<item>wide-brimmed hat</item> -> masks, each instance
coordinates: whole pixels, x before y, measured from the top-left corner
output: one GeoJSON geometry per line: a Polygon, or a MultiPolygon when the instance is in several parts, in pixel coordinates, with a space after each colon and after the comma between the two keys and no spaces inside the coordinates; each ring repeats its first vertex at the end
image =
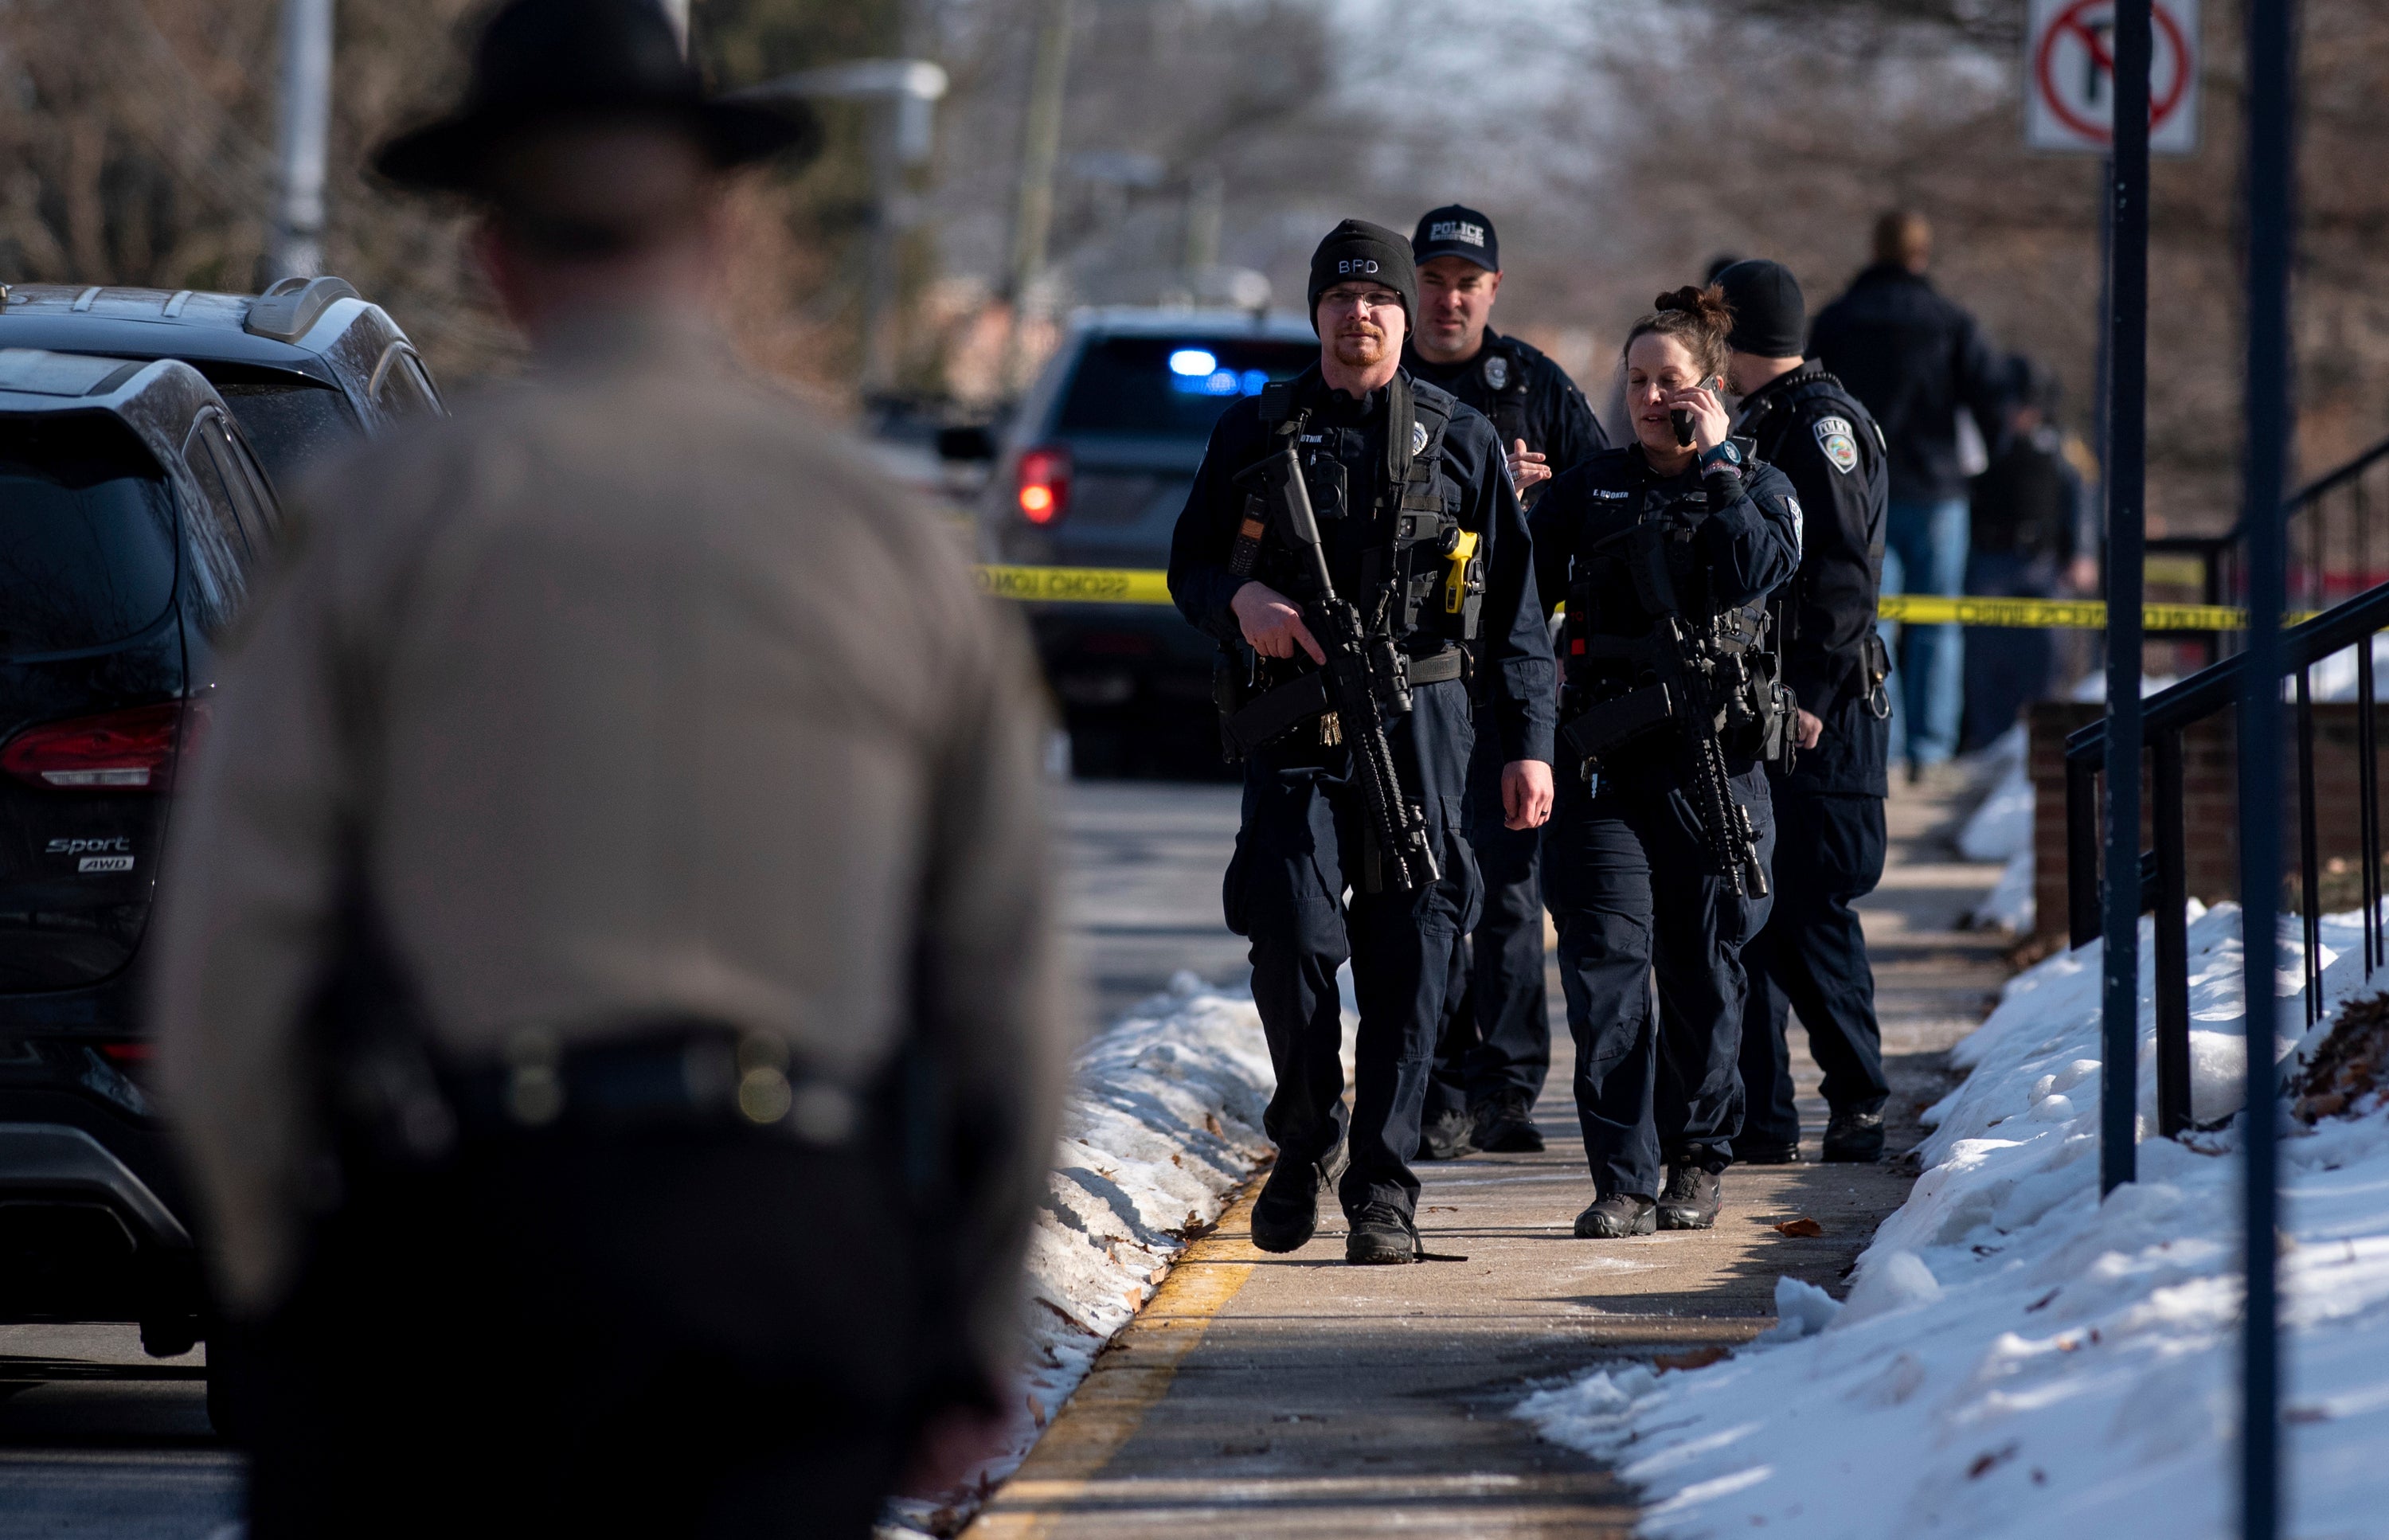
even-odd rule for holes
{"type": "Polygon", "coordinates": [[[372,158],[375,171],[392,183],[420,191],[480,192],[493,149],[523,128],[558,120],[649,116],[680,120],[696,134],[718,167],[728,168],[791,150],[810,154],[819,144],[818,122],[802,104],[709,98],[697,71],[683,56],[678,36],[656,0],[512,0],[496,10],[479,34],[464,99],[452,113],[390,139],[372,158]]]}

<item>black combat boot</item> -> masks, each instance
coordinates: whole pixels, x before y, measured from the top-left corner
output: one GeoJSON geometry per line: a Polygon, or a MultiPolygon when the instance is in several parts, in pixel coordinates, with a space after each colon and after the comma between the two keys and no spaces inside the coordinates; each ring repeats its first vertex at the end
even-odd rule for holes
{"type": "Polygon", "coordinates": [[[1400,1265],[1417,1262],[1420,1246],[1414,1225],[1396,1205],[1384,1203],[1368,1203],[1351,1216],[1347,1245],[1347,1262],[1355,1265],[1400,1265]]]}
{"type": "Polygon", "coordinates": [[[1830,1163],[1872,1163],[1881,1159],[1885,1144],[1884,1123],[1879,1107],[1840,1107],[1832,1110],[1823,1141],[1822,1159],[1830,1163]]]}
{"type": "Polygon", "coordinates": [[[1478,1104],[1474,1111],[1474,1143],[1478,1150],[1494,1152],[1539,1152],[1545,1149],[1544,1139],[1531,1118],[1531,1098],[1523,1093],[1510,1093],[1478,1104]]]}
{"type": "Polygon", "coordinates": [[[1733,1157],[1737,1164],[1765,1165],[1795,1165],[1800,1163],[1800,1148],[1797,1140],[1773,1140],[1738,1135],[1732,1141],[1733,1157]]]}
{"type": "Polygon", "coordinates": [[[1689,1163],[1670,1165],[1667,1179],[1655,1206],[1656,1228],[1670,1230],[1706,1229],[1714,1227],[1721,1202],[1721,1177],[1689,1163]]]}
{"type": "Polygon", "coordinates": [[[1416,1159],[1430,1161],[1450,1160],[1460,1158],[1471,1152],[1473,1148],[1471,1141],[1472,1124],[1466,1114],[1457,1109],[1439,1114],[1426,1124],[1423,1129],[1416,1159]]]}
{"type": "Polygon", "coordinates": [[[1574,1229],[1576,1237],[1585,1239],[1612,1239],[1654,1233],[1655,1207],[1652,1200],[1639,1195],[1618,1193],[1601,1198],[1578,1215],[1574,1229]]]}
{"type": "Polygon", "coordinates": [[[1267,1253],[1291,1253],[1310,1241],[1316,1230],[1318,1200],[1322,1190],[1331,1189],[1341,1170],[1343,1149],[1340,1144],[1328,1159],[1314,1163],[1281,1161],[1266,1181],[1251,1213],[1252,1243],[1267,1253]]]}

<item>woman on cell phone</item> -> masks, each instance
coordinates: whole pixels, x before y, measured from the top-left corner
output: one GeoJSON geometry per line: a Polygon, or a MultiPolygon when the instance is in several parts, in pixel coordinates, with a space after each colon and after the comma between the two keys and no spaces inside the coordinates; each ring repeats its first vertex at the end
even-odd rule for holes
{"type": "Polygon", "coordinates": [[[1742,1112],[1736,1065],[1745,981],[1738,952],[1766,920],[1773,829],[1763,761],[1782,751],[1783,705],[1775,684],[1769,598],[1798,566],[1800,512],[1789,480],[1731,438],[1718,393],[1731,317],[1718,290],[1684,287],[1665,295],[1629,331],[1623,350],[1632,441],[1588,459],[1551,483],[1531,516],[1539,590],[1546,605],[1566,605],[1558,803],[1542,857],[1546,899],[1557,921],[1559,960],[1576,1055],[1574,1088],[1596,1197],[1575,1222],[1578,1237],[1601,1238],[1713,1226],[1742,1112]]]}

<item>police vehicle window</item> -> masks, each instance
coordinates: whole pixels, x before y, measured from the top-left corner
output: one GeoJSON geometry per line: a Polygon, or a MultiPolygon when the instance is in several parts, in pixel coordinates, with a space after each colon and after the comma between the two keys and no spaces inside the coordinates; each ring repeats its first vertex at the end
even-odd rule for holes
{"type": "Polygon", "coordinates": [[[241,439],[225,431],[224,447],[228,452],[227,468],[247,493],[241,503],[243,510],[255,509],[257,516],[257,528],[269,544],[281,528],[280,506],[271,482],[241,439]]]}
{"type": "Polygon", "coordinates": [[[437,400],[426,375],[411,355],[402,352],[390,360],[377,396],[378,403],[395,417],[402,418],[437,413],[437,400]]]}
{"type": "Polygon", "coordinates": [[[176,565],[173,502],[159,465],[121,425],[104,420],[0,424],[0,654],[11,655],[106,645],[138,633],[162,615],[172,600],[176,565]]]}
{"type": "Polygon", "coordinates": [[[364,435],[355,414],[339,390],[312,384],[249,384],[218,382],[218,388],[262,462],[274,485],[287,492],[311,465],[324,455],[362,443],[364,435]]]}
{"type": "Polygon", "coordinates": [[[244,454],[239,451],[222,418],[211,416],[205,422],[207,442],[230,497],[243,534],[253,554],[262,554],[270,543],[273,523],[269,511],[270,504],[244,454]]]}
{"type": "Polygon", "coordinates": [[[184,446],[184,457],[199,486],[216,521],[244,557],[254,549],[244,527],[213,442],[213,423],[204,417],[192,430],[184,446]]]}
{"type": "Polygon", "coordinates": [[[1057,432],[1206,438],[1227,404],[1246,396],[1257,396],[1267,383],[1295,376],[1319,355],[1315,344],[1246,338],[1111,337],[1094,341],[1085,349],[1072,375],[1056,422],[1057,432]]]}

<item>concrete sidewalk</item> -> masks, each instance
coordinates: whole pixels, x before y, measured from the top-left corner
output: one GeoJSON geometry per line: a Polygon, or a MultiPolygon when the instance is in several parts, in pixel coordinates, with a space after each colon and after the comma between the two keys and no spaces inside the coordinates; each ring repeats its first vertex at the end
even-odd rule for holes
{"type": "MultiPolygon", "coordinates": [[[[983,1540],[1200,1533],[1253,1536],[1354,1536],[1391,1532],[1464,1536],[1625,1535],[1634,1521],[1633,1495],[1584,1457],[1540,1443],[1508,1412],[1527,1389],[1599,1363],[1639,1357],[1690,1366],[1744,1341],[1770,1324],[1774,1280],[1786,1273],[1832,1289],[1909,1185],[1899,1165],[1734,1168],[1717,1229],[1604,1242],[1574,1240],[1572,1218],[1591,1195],[1567,1092],[1570,1066],[1554,978],[1555,1063],[1537,1115],[1551,1147],[1543,1153],[1424,1165],[1421,1225],[1429,1250],[1468,1260],[1360,1269],[1343,1265],[1341,1219],[1324,1214],[1322,1235],[1299,1254],[1273,1257],[1249,1245],[1246,1203],[1230,1211],[1218,1233],[1194,1244],[967,1533],[983,1540]],[[1822,1234],[1787,1237],[1777,1223],[1813,1218],[1822,1234]]],[[[1893,1073],[1894,1150],[1914,1143],[1916,1114],[1947,1085],[1942,1051],[1982,1015],[2004,974],[1997,940],[1957,931],[1957,917],[1989,889],[1999,869],[1960,862],[1948,843],[1958,798],[1902,795],[1892,803],[1893,869],[1866,913],[1893,1073]]],[[[1797,1031],[1794,1033],[1812,1160],[1824,1112],[1797,1031]]]]}

